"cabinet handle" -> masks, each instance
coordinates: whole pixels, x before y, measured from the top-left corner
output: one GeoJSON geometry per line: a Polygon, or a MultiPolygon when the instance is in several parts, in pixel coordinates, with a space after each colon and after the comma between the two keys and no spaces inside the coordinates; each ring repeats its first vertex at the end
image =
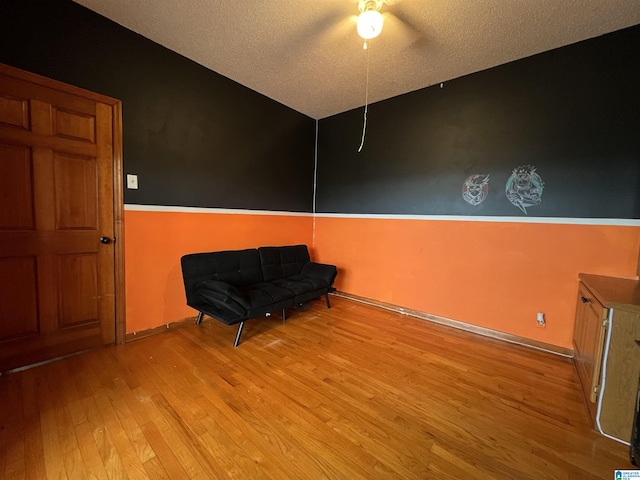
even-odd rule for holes
{"type": "Polygon", "coordinates": [[[589,299],[585,298],[587,297],[581,296],[581,299],[582,303],[588,303],[589,301],[589,299]]]}

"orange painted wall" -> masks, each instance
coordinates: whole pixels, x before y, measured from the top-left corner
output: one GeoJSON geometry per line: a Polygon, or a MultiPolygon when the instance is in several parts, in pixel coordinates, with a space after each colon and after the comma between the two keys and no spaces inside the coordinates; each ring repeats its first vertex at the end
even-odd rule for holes
{"type": "Polygon", "coordinates": [[[195,311],[186,306],[180,263],[181,256],[188,253],[249,248],[270,245],[306,244],[311,247],[313,218],[307,216],[154,212],[125,210],[125,241],[126,323],[126,333],[141,331],[197,315],[195,311]]]}
{"type": "Polygon", "coordinates": [[[579,272],[619,276],[635,277],[640,241],[640,227],[426,220],[335,218],[317,217],[314,247],[317,261],[337,264],[339,271],[335,286],[342,291],[563,347],[571,348],[579,272]],[[545,312],[547,324],[545,328],[537,327],[535,319],[538,311],[545,312]]]}

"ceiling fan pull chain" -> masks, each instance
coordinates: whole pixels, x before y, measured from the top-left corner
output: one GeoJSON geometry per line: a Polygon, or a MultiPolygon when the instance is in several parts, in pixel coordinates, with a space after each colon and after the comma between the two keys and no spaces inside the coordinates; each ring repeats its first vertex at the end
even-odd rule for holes
{"type": "MultiPolygon", "coordinates": [[[[370,49],[367,49],[367,61],[366,74],[365,97],[364,115],[363,122],[363,128],[361,142],[357,152],[360,153],[364,145],[365,139],[366,129],[367,123],[368,101],[369,77],[369,67],[370,49]]],[[[366,40],[365,43],[366,46],[366,40]]]]}

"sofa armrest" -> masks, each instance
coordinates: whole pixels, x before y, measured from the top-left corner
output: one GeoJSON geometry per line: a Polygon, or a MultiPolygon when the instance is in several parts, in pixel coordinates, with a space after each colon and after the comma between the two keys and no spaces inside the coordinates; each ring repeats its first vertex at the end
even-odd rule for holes
{"type": "Polygon", "coordinates": [[[229,283],[211,279],[199,281],[194,290],[195,295],[203,301],[211,304],[225,307],[240,315],[246,315],[247,298],[240,289],[229,283]]]}
{"type": "Polygon", "coordinates": [[[311,278],[316,278],[326,281],[329,288],[333,283],[337,274],[337,270],[336,266],[332,265],[318,263],[312,262],[307,262],[302,269],[301,274],[311,278]]]}

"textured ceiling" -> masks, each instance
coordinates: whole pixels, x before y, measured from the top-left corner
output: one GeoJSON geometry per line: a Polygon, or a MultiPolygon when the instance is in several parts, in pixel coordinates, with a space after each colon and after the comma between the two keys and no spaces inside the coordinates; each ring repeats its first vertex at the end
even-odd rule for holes
{"type": "MultiPolygon", "coordinates": [[[[358,12],[356,0],[74,0],[79,3],[146,37],[254,90],[313,118],[319,119],[364,105],[367,55],[356,32],[355,17],[358,12]]],[[[370,70],[369,103],[375,102],[538,53],[640,23],[640,0],[388,0],[381,6],[386,18],[382,34],[370,43],[370,70]]]]}

